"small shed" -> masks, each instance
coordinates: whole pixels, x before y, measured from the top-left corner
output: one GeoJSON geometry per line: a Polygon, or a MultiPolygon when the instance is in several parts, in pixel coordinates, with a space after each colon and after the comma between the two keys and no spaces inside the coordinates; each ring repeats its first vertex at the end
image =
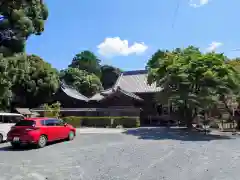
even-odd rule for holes
{"type": "Polygon", "coordinates": [[[21,114],[27,117],[31,117],[32,116],[32,112],[27,108],[16,108],[16,111],[21,114]]]}

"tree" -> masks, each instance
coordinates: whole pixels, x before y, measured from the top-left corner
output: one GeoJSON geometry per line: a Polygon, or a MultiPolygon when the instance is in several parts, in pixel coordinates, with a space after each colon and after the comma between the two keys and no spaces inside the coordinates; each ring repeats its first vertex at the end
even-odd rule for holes
{"type": "Polygon", "coordinates": [[[236,58],[234,59],[230,59],[226,61],[226,63],[232,66],[236,71],[240,72],[240,58],[236,58]]]}
{"type": "Polygon", "coordinates": [[[0,2],[0,16],[4,19],[0,21],[0,32],[8,34],[11,38],[9,40],[5,40],[1,39],[1,43],[6,48],[0,48],[1,51],[8,54],[10,50],[12,53],[23,52],[25,47],[25,43],[28,37],[33,34],[40,35],[44,30],[44,22],[48,17],[48,10],[45,4],[40,0],[4,0],[0,2]]]}
{"type": "Polygon", "coordinates": [[[52,68],[52,66],[39,57],[35,55],[30,55],[20,54],[22,55],[17,55],[9,60],[9,76],[11,77],[13,85],[12,86],[12,91],[14,95],[13,104],[20,106],[27,107],[35,107],[46,102],[50,101],[53,94],[58,90],[59,86],[59,78],[58,73],[56,69],[52,68]]]}
{"type": "Polygon", "coordinates": [[[69,67],[74,68],[78,68],[79,70],[83,70],[91,74],[94,74],[99,77],[101,76],[101,70],[100,61],[95,54],[89,51],[83,51],[82,53],[76,54],[72,61],[72,62],[69,66],[69,67]]]}
{"type": "Polygon", "coordinates": [[[201,111],[206,112],[219,102],[221,98],[231,94],[235,94],[239,89],[239,75],[236,70],[229,65],[225,63],[225,58],[223,54],[212,53],[202,54],[199,49],[192,46],[185,49],[176,49],[172,51],[159,51],[151,57],[147,65],[147,68],[149,72],[148,80],[150,84],[156,82],[158,86],[162,86],[164,95],[171,103],[178,108],[183,121],[187,124],[188,127],[191,127],[192,121],[198,114],[201,111]]]}
{"type": "MultiPolygon", "coordinates": [[[[237,124],[237,129],[240,130],[240,94],[238,89],[233,97],[230,96],[226,96],[223,98],[225,107],[226,108],[228,113],[232,116],[234,115],[235,120],[236,120],[237,124]],[[233,111],[235,111],[235,113],[233,114],[233,111]],[[232,107],[235,106],[234,108],[232,107]]],[[[235,58],[233,59],[229,59],[225,62],[230,65],[239,73],[240,73],[240,58],[235,58]]]]}
{"type": "Polygon", "coordinates": [[[121,72],[121,70],[112,66],[107,65],[103,65],[101,68],[101,81],[104,88],[105,89],[107,89],[113,87],[113,86],[116,82],[116,81],[118,78],[121,72]]]}
{"type": "Polygon", "coordinates": [[[83,70],[81,70],[77,68],[72,68],[70,67],[60,72],[60,79],[64,81],[65,81],[65,83],[75,88],[81,93],[86,96],[90,96],[103,89],[102,86],[100,79],[94,74],[89,73],[83,70]]]}
{"type": "Polygon", "coordinates": [[[4,110],[8,108],[9,107],[12,96],[11,88],[12,84],[9,78],[8,73],[8,59],[4,58],[3,57],[1,53],[0,55],[0,110],[4,110]]]}
{"type": "Polygon", "coordinates": [[[51,105],[45,104],[44,105],[44,116],[46,117],[50,117],[59,118],[60,116],[60,114],[61,104],[58,102],[52,104],[51,105]]]}

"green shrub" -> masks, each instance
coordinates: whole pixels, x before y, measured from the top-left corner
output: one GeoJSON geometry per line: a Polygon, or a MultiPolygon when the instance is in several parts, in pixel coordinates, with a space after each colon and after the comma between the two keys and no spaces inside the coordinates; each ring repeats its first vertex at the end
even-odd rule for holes
{"type": "Polygon", "coordinates": [[[109,126],[110,128],[111,124],[111,119],[107,117],[82,117],[82,124],[83,126],[96,127],[104,127],[109,126]]]}
{"type": "Polygon", "coordinates": [[[80,125],[90,127],[111,127],[115,128],[119,125],[123,126],[125,128],[130,128],[139,127],[140,125],[140,121],[139,117],[86,117],[88,116],[84,117],[68,116],[70,117],[64,117],[63,120],[72,125],[75,127],[79,127],[80,125]]]}
{"type": "Polygon", "coordinates": [[[139,116],[136,120],[136,127],[140,127],[141,123],[140,124],[140,119],[139,116]]]}
{"type": "Polygon", "coordinates": [[[122,117],[114,119],[114,127],[118,126],[116,125],[121,125],[125,128],[129,128],[138,127],[140,126],[140,122],[139,117],[122,117]]]}
{"type": "Polygon", "coordinates": [[[62,119],[67,123],[75,127],[80,127],[81,125],[81,120],[82,122],[81,117],[73,116],[69,116],[67,117],[63,117],[62,119]]]}
{"type": "Polygon", "coordinates": [[[47,117],[53,117],[58,118],[60,115],[60,110],[61,104],[58,102],[52,104],[51,105],[45,104],[44,105],[44,116],[47,117]]]}

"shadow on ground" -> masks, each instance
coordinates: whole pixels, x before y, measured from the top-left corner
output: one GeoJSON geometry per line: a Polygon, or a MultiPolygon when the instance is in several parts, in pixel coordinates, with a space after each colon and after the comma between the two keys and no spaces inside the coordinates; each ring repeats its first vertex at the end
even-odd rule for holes
{"type": "Polygon", "coordinates": [[[141,128],[128,130],[122,133],[124,133],[124,134],[137,136],[140,138],[138,139],[153,140],[167,140],[165,139],[171,140],[190,141],[206,141],[217,140],[234,139],[235,137],[230,135],[216,134],[209,133],[207,134],[193,130],[188,130],[185,128],[166,128],[162,127],[164,128],[141,128]]]}
{"type": "MultiPolygon", "coordinates": [[[[32,150],[37,149],[36,145],[25,145],[15,148],[14,148],[10,145],[6,145],[8,146],[0,147],[0,151],[28,151],[32,150]]],[[[52,142],[47,144],[47,146],[51,146],[56,144],[64,142],[64,140],[57,140],[59,141],[52,142]]]]}

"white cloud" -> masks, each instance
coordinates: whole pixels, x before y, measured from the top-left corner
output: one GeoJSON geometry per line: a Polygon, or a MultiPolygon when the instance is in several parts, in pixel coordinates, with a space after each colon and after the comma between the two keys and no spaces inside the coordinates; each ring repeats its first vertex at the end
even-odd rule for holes
{"type": "Polygon", "coordinates": [[[240,51],[240,48],[235,48],[237,49],[233,49],[230,51],[240,51]]]}
{"type": "Polygon", "coordinates": [[[200,7],[209,3],[211,1],[209,0],[190,0],[189,2],[190,6],[194,7],[195,8],[200,7]]]}
{"type": "Polygon", "coordinates": [[[98,53],[101,55],[110,57],[115,56],[127,56],[131,54],[134,54],[139,55],[145,52],[148,48],[148,46],[143,43],[144,42],[140,43],[135,42],[131,45],[130,46],[128,40],[122,40],[118,37],[114,37],[112,38],[107,38],[101,43],[97,46],[98,50],[98,53]]]}
{"type": "Polygon", "coordinates": [[[223,45],[223,43],[214,41],[214,43],[213,41],[210,45],[209,43],[209,47],[207,49],[208,52],[214,51],[218,48],[223,45]]]}

